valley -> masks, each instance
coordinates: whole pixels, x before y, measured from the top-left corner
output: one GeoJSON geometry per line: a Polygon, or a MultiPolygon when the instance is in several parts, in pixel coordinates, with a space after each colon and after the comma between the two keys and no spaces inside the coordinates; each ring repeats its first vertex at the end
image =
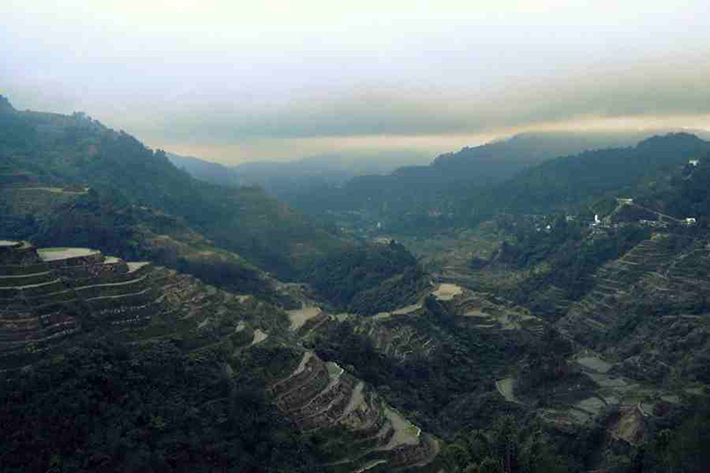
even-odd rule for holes
{"type": "Polygon", "coordinates": [[[2,113],[0,168],[0,366],[3,424],[13,437],[0,450],[6,471],[45,471],[60,462],[67,471],[116,471],[126,465],[166,472],[188,464],[199,472],[223,468],[236,471],[411,472],[486,471],[484,465],[514,462],[506,471],[653,472],[684,462],[702,463],[692,425],[707,426],[710,336],[709,143],[686,133],[649,138],[633,146],[550,156],[570,143],[532,136],[444,155],[428,167],[398,170],[387,176],[364,178],[285,204],[256,188],[225,187],[198,181],[128,134],[114,131],[83,115],[68,116],[16,111],[10,107],[2,113]],[[411,183],[433,173],[436,182],[423,193],[412,192],[411,183]],[[370,206],[366,197],[383,184],[383,199],[370,206]],[[479,166],[483,172],[463,179],[461,170],[479,166]],[[494,161],[513,155],[519,160],[502,165],[494,161]]]}

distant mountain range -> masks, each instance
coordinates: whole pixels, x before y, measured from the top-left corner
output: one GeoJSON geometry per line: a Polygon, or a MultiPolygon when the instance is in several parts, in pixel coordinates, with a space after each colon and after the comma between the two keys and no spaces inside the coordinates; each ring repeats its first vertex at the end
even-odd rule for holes
{"type": "Polygon", "coordinates": [[[401,167],[388,175],[355,177],[340,187],[321,188],[316,192],[298,194],[290,198],[289,202],[305,212],[322,217],[334,218],[344,225],[356,218],[360,227],[363,221],[371,225],[383,224],[388,231],[407,231],[418,232],[425,228],[437,228],[460,224],[461,203],[477,199],[481,192],[491,189],[522,172],[533,169],[545,161],[561,156],[573,155],[595,149],[629,147],[649,136],[647,132],[546,132],[522,134],[480,146],[463,148],[460,152],[443,154],[427,166],[411,166],[401,167]]]}
{"type": "Polygon", "coordinates": [[[324,187],[339,186],[357,176],[387,174],[404,165],[429,163],[432,158],[425,153],[416,151],[394,151],[377,153],[356,153],[350,152],[328,153],[291,161],[273,161],[253,162],[230,166],[214,163],[197,158],[168,153],[168,158],[179,168],[183,169],[198,179],[220,185],[235,186],[257,186],[278,197],[286,197],[324,187]]]}
{"type": "Polygon", "coordinates": [[[81,113],[67,115],[15,111],[6,99],[0,111],[0,188],[2,192],[0,230],[6,237],[30,239],[46,245],[80,244],[124,256],[138,257],[149,254],[153,260],[174,266],[191,264],[208,259],[224,264],[235,261],[250,267],[248,263],[287,278],[297,266],[303,270],[310,260],[328,255],[328,248],[341,250],[354,244],[333,230],[325,227],[254,188],[222,187],[200,181],[172,165],[164,152],[151,150],[131,135],[113,130],[81,113]],[[63,192],[76,188],[79,192],[63,192]]]}
{"type": "Polygon", "coordinates": [[[704,161],[710,150],[710,143],[693,134],[685,133],[671,133],[661,136],[654,136],[641,141],[635,146],[595,150],[549,160],[533,168],[524,171],[488,192],[474,196],[468,201],[467,210],[476,209],[481,212],[494,210],[521,213],[544,213],[564,210],[569,211],[594,202],[605,197],[652,197],[668,191],[676,184],[671,183],[671,177],[692,160],[704,161]]]}
{"type": "MultiPolygon", "coordinates": [[[[384,295],[378,293],[380,283],[407,270],[411,276],[406,281],[414,287],[420,286],[424,276],[405,250],[396,246],[373,245],[354,239],[333,226],[303,214],[255,187],[221,186],[199,180],[173,165],[164,151],[150,149],[133,136],[113,130],[82,113],[70,115],[17,111],[4,99],[0,104],[0,233],[4,239],[25,239],[44,246],[80,246],[97,249],[122,257],[149,260],[195,275],[208,282],[239,292],[246,291],[272,297],[272,275],[281,280],[309,281],[317,288],[347,287],[347,292],[319,291],[335,306],[344,307],[355,301],[360,312],[373,305],[359,297],[359,293],[367,293],[368,300],[382,303],[384,295]],[[341,267],[349,267],[356,260],[361,271],[356,291],[342,274],[341,267]]],[[[392,305],[410,296],[402,283],[386,295],[392,305]]],[[[220,168],[193,158],[190,162],[212,171],[220,168]]]]}

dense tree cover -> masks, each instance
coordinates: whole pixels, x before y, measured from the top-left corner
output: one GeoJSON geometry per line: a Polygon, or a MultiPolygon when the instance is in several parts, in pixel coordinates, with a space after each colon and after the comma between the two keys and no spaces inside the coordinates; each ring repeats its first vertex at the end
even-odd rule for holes
{"type": "Polygon", "coordinates": [[[526,361],[519,367],[517,380],[515,384],[515,393],[519,398],[536,400],[541,406],[554,402],[555,392],[561,385],[575,385],[576,389],[593,387],[594,383],[586,376],[581,373],[566,361],[574,352],[572,343],[555,330],[548,328],[543,332],[541,343],[531,344],[526,348],[526,361]]]}
{"type": "Polygon", "coordinates": [[[475,147],[466,147],[458,152],[439,155],[429,166],[405,166],[385,176],[362,176],[352,179],[343,186],[326,187],[292,197],[289,201],[306,212],[318,215],[329,215],[336,212],[340,221],[348,222],[363,217],[373,226],[378,222],[382,223],[387,231],[420,235],[456,226],[471,224],[471,209],[481,214],[483,207],[479,205],[472,206],[470,200],[516,174],[547,159],[602,147],[634,144],[643,137],[638,135],[579,133],[529,133],[475,147]],[[461,201],[466,201],[467,205],[461,206],[461,201]]]}
{"type": "Polygon", "coordinates": [[[635,147],[590,151],[578,155],[553,159],[522,173],[493,190],[486,197],[466,202],[470,206],[492,205],[496,208],[522,213],[549,212],[558,209],[569,209],[601,197],[610,192],[619,197],[634,197],[639,190],[671,174],[676,169],[685,165],[690,158],[705,155],[710,149],[710,143],[689,134],[677,133],[661,137],[657,136],[643,141],[635,147]]]}
{"type": "Polygon", "coordinates": [[[402,245],[393,240],[387,245],[371,245],[336,254],[315,265],[306,276],[320,296],[324,297],[340,309],[362,314],[373,315],[378,312],[394,309],[416,301],[417,295],[427,284],[424,274],[413,255],[402,245]]]}
{"type": "Polygon", "coordinates": [[[697,166],[687,165],[681,170],[672,174],[669,185],[655,189],[644,196],[644,200],[648,201],[648,205],[680,218],[693,217],[697,219],[699,227],[705,228],[709,225],[710,213],[710,152],[702,156],[697,156],[699,162],[697,166]]]}
{"type": "Polygon", "coordinates": [[[708,465],[710,465],[710,403],[705,399],[694,404],[685,418],[676,426],[658,430],[651,441],[640,448],[634,462],[635,471],[646,473],[664,472],[681,473],[699,473],[708,471],[708,465]]]}
{"type": "Polygon", "coordinates": [[[448,438],[464,427],[481,426],[491,421],[497,412],[519,412],[518,407],[505,402],[495,390],[494,380],[503,374],[505,367],[522,359],[527,346],[521,339],[504,333],[498,334],[485,333],[461,324],[461,318],[452,315],[446,305],[429,296],[425,302],[426,314],[416,317],[409,317],[390,324],[393,332],[408,326],[417,333],[432,337],[437,350],[428,356],[421,353],[421,341],[408,348],[413,353],[404,360],[384,354],[385,348],[377,349],[372,340],[348,322],[332,325],[328,333],[319,333],[312,342],[312,347],[324,360],[335,361],[375,387],[391,404],[409,414],[426,430],[448,438]]]}
{"type": "Polygon", "coordinates": [[[452,442],[447,445],[443,454],[445,461],[451,470],[472,473],[568,473],[581,470],[581,465],[573,458],[559,454],[550,438],[536,422],[523,422],[512,416],[507,415],[497,418],[491,426],[485,429],[469,431],[461,434],[452,442]]]}
{"type": "MultiPolygon", "coordinates": [[[[602,232],[595,233],[586,226],[575,221],[567,222],[563,215],[553,219],[549,230],[531,225],[519,225],[514,231],[515,238],[513,242],[504,241],[498,252],[490,263],[510,265],[517,269],[529,270],[529,276],[509,294],[513,299],[522,303],[532,304],[538,311],[545,313],[546,309],[533,302],[541,289],[553,285],[563,290],[566,298],[576,301],[593,287],[593,275],[595,270],[606,262],[619,258],[637,244],[652,235],[650,229],[633,225],[606,229],[602,232]]],[[[470,263],[477,268],[485,267],[485,262],[476,259],[470,263]]]]}
{"type": "Polygon", "coordinates": [[[658,186],[673,169],[687,163],[689,158],[703,156],[710,148],[710,144],[692,135],[680,133],[646,139],[634,147],[619,148],[637,143],[643,136],[545,135],[521,135],[508,140],[471,148],[440,156],[429,166],[413,166],[401,168],[387,176],[364,176],[353,179],[344,186],[327,188],[301,195],[290,201],[297,207],[311,214],[335,216],[340,224],[364,220],[373,230],[379,222],[387,232],[423,235],[448,229],[471,226],[502,211],[518,213],[539,213],[565,209],[580,212],[605,195],[618,196],[637,194],[648,186],[658,186]]]}
{"type": "Polygon", "coordinates": [[[135,138],[123,132],[115,132],[83,114],[69,116],[11,111],[0,114],[12,126],[0,131],[0,178],[5,177],[10,187],[34,186],[91,187],[90,193],[70,198],[62,194],[48,205],[29,194],[6,194],[14,199],[28,200],[27,204],[13,207],[14,212],[4,212],[0,221],[0,231],[6,238],[29,239],[44,246],[86,246],[129,259],[147,259],[197,275],[209,282],[237,291],[273,296],[254,265],[274,273],[281,279],[306,279],[314,283],[322,295],[338,306],[346,307],[352,302],[352,310],[359,312],[378,312],[410,300],[422,285],[423,273],[402,247],[389,251],[375,251],[342,235],[335,226],[319,223],[266,196],[263,190],[255,188],[226,188],[198,181],[172,165],[163,150],[152,151],[135,138]]]}
{"type": "Polygon", "coordinates": [[[5,472],[116,471],[252,471],[319,471],[314,446],[284,420],[263,396],[263,392],[238,385],[224,374],[225,357],[217,350],[202,351],[198,354],[183,353],[171,342],[153,342],[134,348],[108,342],[86,342],[53,356],[10,379],[0,380],[0,420],[3,438],[0,444],[0,464],[5,472]]]}
{"type": "MultiPolygon", "coordinates": [[[[162,150],[153,151],[128,134],[107,128],[83,114],[69,116],[30,112],[17,112],[10,109],[0,112],[5,127],[0,127],[0,182],[12,187],[71,186],[88,186],[98,193],[110,209],[128,203],[129,207],[147,209],[154,213],[162,213],[182,220],[183,225],[211,239],[216,244],[286,278],[295,277],[311,262],[333,251],[349,247],[353,243],[339,236],[335,228],[323,226],[268,197],[262,190],[251,188],[226,188],[198,181],[172,165],[162,150]]],[[[105,218],[99,215],[106,207],[91,209],[107,226],[115,215],[105,218]]],[[[140,217],[129,225],[155,223],[140,217]]],[[[67,211],[61,217],[72,219],[72,211],[67,211]]],[[[17,219],[9,223],[17,227],[17,219]]],[[[116,233],[121,233],[121,221],[116,233]]],[[[23,194],[29,200],[32,194],[23,194]]],[[[47,226],[56,223],[48,220],[47,226]]]]}

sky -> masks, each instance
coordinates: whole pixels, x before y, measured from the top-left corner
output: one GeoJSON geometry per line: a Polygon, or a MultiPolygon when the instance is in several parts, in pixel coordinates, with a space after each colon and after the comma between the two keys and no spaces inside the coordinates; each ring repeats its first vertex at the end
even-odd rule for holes
{"type": "Polygon", "coordinates": [[[668,127],[710,129],[710,6],[706,0],[482,1],[361,0],[349,2],[336,1],[154,0],[5,0],[0,3],[0,94],[6,95],[16,108],[65,113],[82,110],[106,125],[135,135],[149,146],[227,164],[263,160],[284,160],[337,151],[372,153],[389,150],[427,152],[433,156],[523,131],[554,129],[638,129],[668,127]]]}

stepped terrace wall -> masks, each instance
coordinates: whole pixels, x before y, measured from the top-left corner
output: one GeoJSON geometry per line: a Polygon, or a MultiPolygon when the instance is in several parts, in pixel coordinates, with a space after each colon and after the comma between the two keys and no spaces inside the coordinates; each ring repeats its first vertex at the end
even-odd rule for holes
{"type": "Polygon", "coordinates": [[[45,272],[50,271],[50,267],[45,263],[36,263],[24,265],[18,264],[5,264],[4,260],[0,259],[0,276],[23,276],[32,275],[45,272]]]}
{"type": "Polygon", "coordinates": [[[86,299],[90,299],[99,297],[116,296],[140,293],[148,287],[145,277],[139,277],[127,281],[121,282],[101,283],[85,286],[74,287],[74,289],[81,298],[86,299]]]}
{"type": "Polygon", "coordinates": [[[41,260],[37,253],[36,248],[26,242],[18,242],[6,240],[0,240],[0,260],[3,264],[10,265],[17,265],[37,263],[41,261],[41,260]]]}
{"type": "MultiPolygon", "coordinates": [[[[66,289],[65,284],[60,279],[56,278],[46,282],[21,286],[5,287],[0,287],[0,300],[4,300],[16,298],[30,298],[49,294],[59,292],[66,289]]],[[[3,282],[0,278],[0,285],[3,282]]]]}
{"type": "Polygon", "coordinates": [[[99,252],[88,249],[78,248],[68,248],[66,249],[46,249],[39,252],[39,256],[53,269],[64,267],[91,265],[103,263],[104,259],[103,255],[99,252]]]}
{"type": "Polygon", "coordinates": [[[91,314],[93,320],[102,320],[109,326],[148,321],[159,308],[154,302],[154,293],[145,280],[152,267],[151,265],[134,265],[132,272],[125,262],[117,258],[104,258],[100,252],[87,249],[63,249],[38,250],[23,242],[6,242],[0,249],[0,357],[6,367],[15,365],[19,366],[34,362],[36,355],[51,347],[54,342],[81,330],[80,317],[91,314]]]}
{"type": "Polygon", "coordinates": [[[39,273],[14,276],[4,276],[0,275],[0,288],[20,287],[48,282],[53,280],[57,277],[49,271],[39,273]]]}
{"type": "Polygon", "coordinates": [[[58,266],[52,266],[52,269],[63,278],[76,280],[85,279],[97,280],[98,279],[110,281],[114,277],[119,277],[124,274],[128,274],[128,265],[123,261],[118,259],[110,261],[103,261],[93,264],[77,264],[58,266]]]}

